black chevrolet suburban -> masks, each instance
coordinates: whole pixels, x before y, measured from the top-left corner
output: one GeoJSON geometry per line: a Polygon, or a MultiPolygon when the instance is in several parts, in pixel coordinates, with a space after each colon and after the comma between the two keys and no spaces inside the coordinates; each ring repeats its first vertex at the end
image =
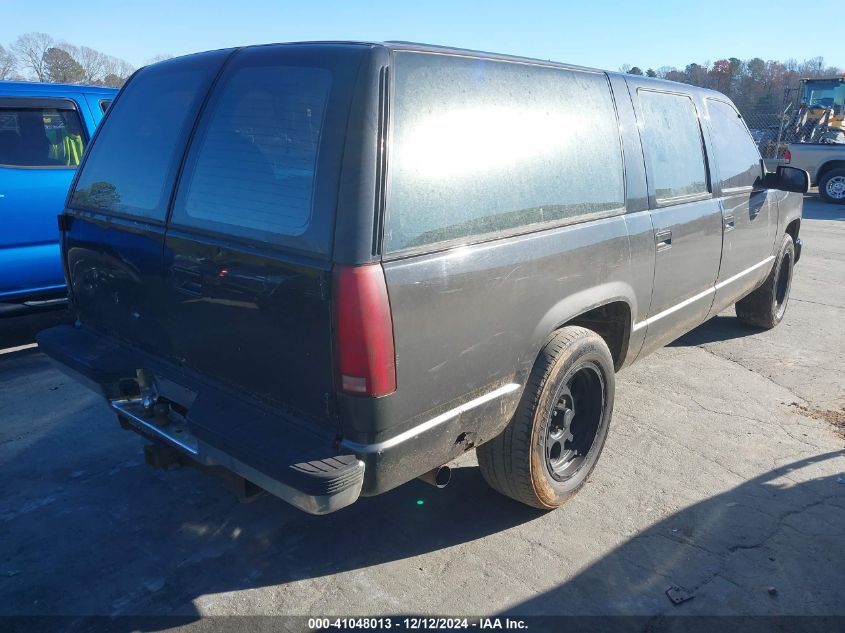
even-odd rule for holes
{"type": "Polygon", "coordinates": [[[769,329],[782,320],[800,247],[799,233],[806,172],[785,166],[769,174],[736,107],[723,94],[669,82],[527,59],[415,44],[338,42],[282,44],[215,51],[169,60],[139,70],[117,96],[89,149],[59,219],[64,264],[76,323],[44,331],[37,340],[45,352],[105,396],[123,426],[149,438],[148,461],[161,465],[176,459],[226,471],[310,513],[325,514],[418,477],[440,486],[448,481],[448,462],[475,447],[482,476],[500,493],[539,508],[556,508],[582,486],[600,455],[611,421],[616,371],[730,306],[750,325],[769,329]]]}

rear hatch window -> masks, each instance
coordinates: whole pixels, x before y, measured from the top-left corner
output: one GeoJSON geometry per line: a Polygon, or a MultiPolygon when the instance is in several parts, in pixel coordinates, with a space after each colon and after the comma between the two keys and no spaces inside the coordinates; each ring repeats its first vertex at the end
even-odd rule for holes
{"type": "Polygon", "coordinates": [[[263,66],[248,51],[234,60],[234,67],[226,72],[210,101],[186,162],[174,208],[172,223],[269,243],[287,244],[301,248],[309,241],[315,250],[326,251],[331,213],[314,218],[313,206],[321,139],[333,82],[332,72],[326,68],[282,65],[263,66]]]}
{"type": "Polygon", "coordinates": [[[359,67],[368,50],[362,46],[324,45],[282,45],[247,48],[239,51],[229,60],[210,96],[194,133],[177,188],[170,224],[173,229],[220,236],[239,242],[256,242],[327,260],[331,252],[341,162],[345,145],[350,109],[359,67]]]}
{"type": "Polygon", "coordinates": [[[200,104],[227,53],[221,52],[174,60],[144,68],[133,77],[110,109],[85,162],[70,201],[73,208],[135,216],[164,223],[177,166],[181,159],[186,141],[200,104]]]}

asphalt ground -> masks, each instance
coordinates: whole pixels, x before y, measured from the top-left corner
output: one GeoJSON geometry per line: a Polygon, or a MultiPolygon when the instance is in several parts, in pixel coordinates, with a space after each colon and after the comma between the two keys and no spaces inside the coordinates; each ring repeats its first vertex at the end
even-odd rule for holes
{"type": "Polygon", "coordinates": [[[731,309],[617,375],[616,410],[605,451],[587,486],[569,503],[553,513],[535,512],[487,489],[470,453],[457,464],[450,487],[439,491],[418,481],[324,517],[308,516],[268,495],[248,504],[238,503],[219,481],[188,468],[162,473],[144,465],[142,438],[120,429],[105,403],[57,370],[37,348],[12,349],[32,342],[32,332],[63,317],[59,313],[6,323],[0,339],[0,462],[0,616],[63,615],[70,630],[86,630],[86,615],[179,615],[186,623],[206,615],[505,614],[636,615],[653,622],[676,615],[805,616],[845,615],[845,206],[826,205],[809,195],[801,235],[804,245],[784,323],[764,333],[738,325],[731,309]],[[673,605],[665,591],[677,585],[689,600],[673,605]]]}

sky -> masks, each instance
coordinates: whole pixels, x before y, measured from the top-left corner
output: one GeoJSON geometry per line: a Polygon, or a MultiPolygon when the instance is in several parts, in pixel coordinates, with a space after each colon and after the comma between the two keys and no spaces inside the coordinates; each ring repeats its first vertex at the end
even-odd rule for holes
{"type": "Polygon", "coordinates": [[[820,27],[806,28],[806,15],[793,0],[768,0],[764,2],[687,1],[617,2],[613,0],[568,2],[520,0],[475,2],[428,0],[423,2],[315,0],[292,2],[285,0],[142,0],[123,3],[115,0],[86,0],[71,11],[67,0],[0,0],[4,20],[0,21],[0,44],[7,47],[21,32],[42,31],[73,44],[90,46],[139,66],[159,54],[176,55],[239,45],[289,41],[337,39],[416,41],[532,57],[614,70],[626,63],[643,69],[701,63],[726,57],[776,59],[824,57],[827,64],[845,67],[845,46],[835,33],[820,27]]]}

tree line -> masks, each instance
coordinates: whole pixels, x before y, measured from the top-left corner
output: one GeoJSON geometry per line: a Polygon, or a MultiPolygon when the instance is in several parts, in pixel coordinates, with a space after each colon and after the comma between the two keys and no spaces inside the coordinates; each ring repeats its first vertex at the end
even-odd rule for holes
{"type": "MultiPolygon", "coordinates": [[[[109,55],[93,48],[56,40],[46,33],[30,32],[20,36],[7,48],[0,44],[0,80],[17,80],[56,83],[81,84],[120,87],[134,71],[134,67],[125,60],[109,55]]],[[[168,58],[167,54],[151,59],[150,63],[168,58]]]]}
{"type": "Polygon", "coordinates": [[[801,78],[808,78],[841,75],[844,69],[834,66],[826,65],[822,57],[816,57],[800,62],[791,58],[785,62],[755,58],[744,60],[733,57],[701,64],[691,62],[683,70],[669,66],[643,70],[636,66],[625,65],[620,68],[622,72],[666,79],[686,83],[719,91],[730,97],[742,111],[777,111],[788,100],[793,100],[801,78]]]}
{"type": "MultiPolygon", "coordinates": [[[[643,70],[638,66],[622,65],[620,71],[636,75],[643,75],[671,80],[717,90],[727,95],[744,111],[776,111],[799,85],[800,78],[842,75],[843,69],[825,64],[821,56],[799,62],[793,58],[784,62],[757,58],[742,60],[732,57],[702,64],[693,62],[685,66],[683,70],[670,66],[643,70]]],[[[120,87],[136,69],[126,61],[86,46],[79,46],[56,40],[46,33],[32,32],[21,35],[7,48],[0,44],[0,80],[18,80],[120,87]]],[[[170,55],[158,55],[147,63],[168,59],[170,55]]]]}

